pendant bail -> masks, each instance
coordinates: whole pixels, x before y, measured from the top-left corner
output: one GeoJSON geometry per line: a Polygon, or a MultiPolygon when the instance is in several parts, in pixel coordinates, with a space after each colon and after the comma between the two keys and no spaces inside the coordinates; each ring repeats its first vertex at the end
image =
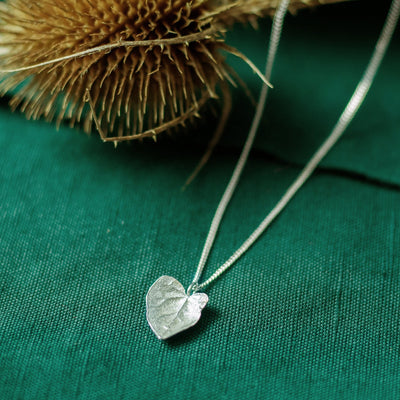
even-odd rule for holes
{"type": "Polygon", "coordinates": [[[187,296],[191,296],[193,294],[197,293],[199,289],[199,284],[196,282],[192,282],[188,288],[186,292],[187,296]]]}

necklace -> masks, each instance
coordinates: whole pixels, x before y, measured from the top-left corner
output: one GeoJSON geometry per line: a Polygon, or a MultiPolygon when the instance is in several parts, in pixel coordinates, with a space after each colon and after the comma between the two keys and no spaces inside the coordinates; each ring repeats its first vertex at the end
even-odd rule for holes
{"type": "MultiPolygon", "coordinates": [[[[393,0],[383,28],[368,65],[352,96],[331,133],[311,158],[297,177],[278,202],[241,246],[204,282],[199,283],[201,277],[220,225],[222,218],[237,186],[251,149],[262,115],[268,92],[268,86],[263,86],[252,125],[236,167],[217,208],[210,227],[195,275],[186,291],[182,284],[174,278],[169,276],[161,276],[150,288],[146,296],[147,320],[151,328],[159,339],[167,339],[195,325],[201,317],[201,313],[208,301],[207,294],[200,292],[217,279],[237,261],[258,239],[281,212],[313,173],[322,160],[341,137],[361,106],[371,86],[386,52],[399,18],[400,10],[400,0],[393,0]]],[[[265,76],[266,80],[270,81],[271,74],[280,39],[284,20],[290,0],[282,0],[274,17],[269,47],[265,76]]]]}

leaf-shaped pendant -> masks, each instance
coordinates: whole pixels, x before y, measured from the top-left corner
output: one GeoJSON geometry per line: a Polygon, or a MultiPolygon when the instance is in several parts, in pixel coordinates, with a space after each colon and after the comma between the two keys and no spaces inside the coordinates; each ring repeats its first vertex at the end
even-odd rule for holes
{"type": "Polygon", "coordinates": [[[208,296],[204,293],[195,293],[189,296],[186,293],[184,288],[181,283],[174,278],[169,276],[162,276],[151,286],[146,296],[147,320],[151,328],[159,339],[166,339],[191,327],[197,323],[201,316],[201,312],[208,302],[208,296]]]}

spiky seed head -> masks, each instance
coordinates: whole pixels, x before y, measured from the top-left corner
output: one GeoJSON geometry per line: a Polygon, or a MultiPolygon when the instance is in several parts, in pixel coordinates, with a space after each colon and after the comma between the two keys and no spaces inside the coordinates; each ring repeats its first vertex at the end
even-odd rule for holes
{"type": "Polygon", "coordinates": [[[30,70],[17,72],[3,81],[1,87],[3,94],[31,77],[12,99],[12,107],[20,106],[31,119],[44,116],[47,120],[69,118],[72,125],[81,120],[86,131],[90,131],[93,117],[86,101],[89,92],[99,124],[108,132],[117,130],[119,136],[152,130],[197,108],[207,98],[216,97],[216,85],[227,77],[223,56],[219,50],[219,36],[222,28],[218,27],[207,35],[200,35],[211,28],[214,17],[206,17],[211,10],[209,1],[200,0],[98,0],[94,2],[90,0],[39,0],[34,2],[23,0],[9,0],[1,13],[2,46],[7,52],[2,58],[4,68],[17,68],[38,64],[99,46],[126,41],[141,41],[146,45],[135,47],[124,46],[46,65],[30,70]],[[153,45],[154,40],[177,38],[178,42],[153,45]],[[199,33],[199,40],[188,42],[184,38],[199,33]]]}
{"type": "MultiPolygon", "coordinates": [[[[4,69],[16,69],[41,64],[36,68],[20,71],[6,77],[0,84],[1,94],[17,88],[11,103],[13,108],[21,107],[30,119],[43,117],[48,120],[68,118],[72,126],[81,121],[85,131],[90,132],[94,121],[98,129],[120,139],[155,135],[162,131],[197,115],[200,107],[210,98],[215,98],[218,84],[230,78],[221,50],[223,46],[223,34],[227,26],[237,21],[244,21],[273,12],[278,2],[274,0],[189,0],[35,0],[8,0],[0,5],[0,61],[4,69]],[[102,49],[82,56],[54,61],[58,59],[98,47],[102,49]],[[124,45],[125,42],[142,44],[136,46],[124,45]]],[[[295,0],[293,4],[315,2],[295,0]]]]}

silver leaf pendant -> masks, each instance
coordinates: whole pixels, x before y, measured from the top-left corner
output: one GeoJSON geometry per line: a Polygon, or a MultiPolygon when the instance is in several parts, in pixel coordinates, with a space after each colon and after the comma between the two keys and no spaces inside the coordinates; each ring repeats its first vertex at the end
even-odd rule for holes
{"type": "Polygon", "coordinates": [[[208,296],[204,293],[195,293],[189,296],[187,295],[185,290],[181,283],[174,278],[169,276],[162,276],[151,286],[146,296],[147,320],[152,330],[159,339],[166,339],[191,327],[197,323],[201,316],[201,312],[208,302],[208,296]]]}

